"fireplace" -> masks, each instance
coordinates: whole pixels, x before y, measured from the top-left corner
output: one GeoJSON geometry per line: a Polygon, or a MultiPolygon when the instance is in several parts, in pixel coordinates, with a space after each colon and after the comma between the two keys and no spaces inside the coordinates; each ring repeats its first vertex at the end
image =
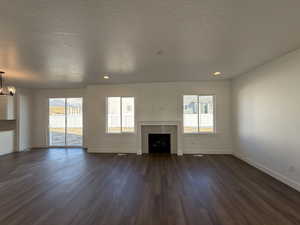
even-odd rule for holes
{"type": "Polygon", "coordinates": [[[171,152],[171,136],[170,134],[160,133],[150,133],[148,136],[148,145],[149,153],[166,153],[170,154],[171,152]]]}
{"type": "MultiPolygon", "coordinates": [[[[157,147],[155,146],[150,146],[149,141],[150,134],[152,135],[154,139],[155,134],[159,135],[159,134],[170,136],[162,140],[156,144],[160,144],[164,141],[168,141],[169,145],[169,147],[168,151],[167,150],[163,150],[163,152],[168,152],[168,153],[173,154],[182,155],[181,142],[182,144],[181,138],[182,140],[181,123],[178,121],[142,121],[138,122],[138,123],[138,130],[137,139],[138,145],[137,154],[146,154],[151,153],[156,151],[158,149],[154,149],[150,150],[151,147],[157,147]]],[[[165,142],[164,145],[165,147],[165,142]]]]}

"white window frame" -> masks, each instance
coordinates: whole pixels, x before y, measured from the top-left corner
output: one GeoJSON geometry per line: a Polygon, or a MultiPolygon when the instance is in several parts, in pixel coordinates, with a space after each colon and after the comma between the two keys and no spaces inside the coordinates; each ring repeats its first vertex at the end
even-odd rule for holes
{"type": "Polygon", "coordinates": [[[127,134],[135,134],[136,132],[136,98],[133,96],[107,96],[106,99],[106,113],[105,118],[106,126],[105,130],[106,134],[114,135],[127,134]],[[110,97],[119,97],[121,99],[120,104],[120,125],[121,131],[119,132],[109,132],[108,129],[108,98],[112,98],[110,97]],[[126,131],[122,131],[122,98],[133,98],[134,102],[134,109],[133,107],[134,113],[134,123],[133,130],[132,132],[126,131]]]}
{"type": "Polygon", "coordinates": [[[182,129],[182,133],[185,135],[203,135],[201,134],[208,135],[213,135],[217,133],[216,128],[217,130],[216,123],[216,95],[214,94],[184,94],[182,97],[182,122],[183,120],[182,129]],[[213,132],[203,132],[199,131],[200,123],[199,118],[198,120],[198,132],[194,132],[186,133],[184,130],[184,96],[194,96],[192,95],[197,96],[198,100],[198,119],[199,117],[199,97],[202,96],[212,96],[213,98],[213,132]]]}

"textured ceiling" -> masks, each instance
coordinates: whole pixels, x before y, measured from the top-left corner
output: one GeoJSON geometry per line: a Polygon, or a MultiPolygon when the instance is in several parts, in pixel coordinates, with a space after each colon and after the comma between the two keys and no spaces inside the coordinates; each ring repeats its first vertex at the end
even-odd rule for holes
{"type": "Polygon", "coordinates": [[[255,67],[267,61],[300,47],[300,31],[299,27],[300,15],[300,0],[253,0],[249,1],[233,0],[71,0],[1,0],[0,28],[0,69],[7,72],[8,81],[17,85],[27,87],[78,87],[98,83],[122,83],[168,81],[187,81],[231,78],[255,67]],[[225,74],[219,78],[211,77],[210,72],[221,71],[225,74]],[[102,79],[104,74],[110,74],[111,80],[102,79]]]}

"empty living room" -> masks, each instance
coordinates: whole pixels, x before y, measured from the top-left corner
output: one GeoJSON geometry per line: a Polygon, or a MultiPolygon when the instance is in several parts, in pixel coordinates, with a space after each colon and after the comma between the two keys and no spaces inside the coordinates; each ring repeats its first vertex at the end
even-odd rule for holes
{"type": "Polygon", "coordinates": [[[122,0],[0,0],[0,225],[300,225],[300,1],[294,0],[122,0]]]}

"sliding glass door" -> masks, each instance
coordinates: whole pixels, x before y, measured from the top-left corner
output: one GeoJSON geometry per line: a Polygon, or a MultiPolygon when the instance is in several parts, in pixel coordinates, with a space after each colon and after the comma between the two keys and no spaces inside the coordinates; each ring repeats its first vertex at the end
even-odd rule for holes
{"type": "Polygon", "coordinates": [[[66,142],[66,110],[65,112],[66,106],[66,99],[64,98],[50,98],[49,101],[49,145],[52,146],[64,146],[66,142]]]}
{"type": "Polygon", "coordinates": [[[49,146],[83,146],[83,128],[82,130],[83,125],[82,118],[83,118],[82,113],[82,98],[49,98],[49,146]]]}
{"type": "Polygon", "coordinates": [[[67,104],[66,110],[66,114],[67,114],[66,118],[67,122],[66,129],[66,144],[70,146],[81,146],[83,145],[82,140],[83,135],[82,122],[82,117],[83,119],[82,112],[82,98],[67,98],[66,101],[66,106],[67,104]]]}

